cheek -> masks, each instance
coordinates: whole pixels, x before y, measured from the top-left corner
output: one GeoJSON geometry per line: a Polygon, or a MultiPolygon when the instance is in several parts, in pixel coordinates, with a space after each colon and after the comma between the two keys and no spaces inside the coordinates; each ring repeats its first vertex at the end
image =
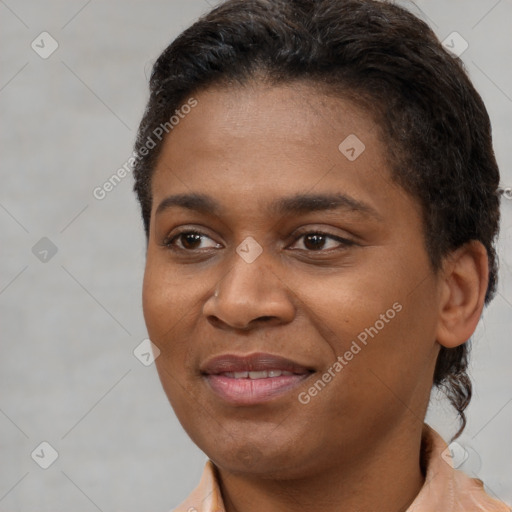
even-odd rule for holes
{"type": "Polygon", "coordinates": [[[432,375],[436,357],[435,330],[436,320],[434,308],[426,307],[426,300],[429,295],[429,288],[418,291],[412,296],[398,292],[381,296],[382,300],[368,299],[366,308],[354,309],[353,319],[344,329],[337,338],[346,340],[343,344],[339,343],[337,352],[344,358],[343,368],[332,389],[332,400],[329,405],[338,404],[331,409],[334,416],[346,414],[348,410],[356,416],[364,406],[367,417],[365,421],[368,425],[375,421],[390,421],[403,414],[412,414],[421,417],[423,402],[428,395],[432,382],[432,375]]]}
{"type": "Polygon", "coordinates": [[[170,303],[170,298],[167,294],[167,288],[160,277],[160,273],[153,263],[148,259],[146,266],[143,283],[142,296],[142,304],[144,317],[150,339],[161,348],[161,343],[162,333],[170,327],[170,319],[166,313],[167,312],[172,315],[173,309],[170,303]]]}
{"type": "Polygon", "coordinates": [[[315,319],[315,328],[330,345],[331,359],[331,369],[339,356],[343,356],[342,371],[332,370],[336,375],[324,396],[334,417],[350,409],[356,416],[362,404],[371,405],[369,415],[388,415],[404,406],[402,402],[408,403],[421,385],[423,397],[431,381],[429,373],[433,370],[436,354],[435,337],[437,318],[436,281],[426,262],[406,255],[401,261],[396,255],[381,258],[359,272],[336,277],[330,276],[321,281],[316,280],[302,281],[301,292],[311,306],[311,317],[315,319]]]}
{"type": "Polygon", "coordinates": [[[182,405],[182,394],[186,395],[191,392],[186,376],[187,343],[176,343],[176,333],[186,328],[187,310],[190,311],[190,305],[177,294],[178,283],[169,273],[165,265],[158,264],[148,255],[144,277],[142,295],[143,312],[149,338],[160,349],[160,356],[154,361],[163,388],[173,408],[186,415],[188,409],[182,405]]]}
{"type": "Polygon", "coordinates": [[[183,295],[182,291],[191,289],[187,283],[182,283],[177,275],[166,264],[150,254],[148,254],[144,276],[142,292],[142,304],[144,317],[150,338],[158,345],[161,350],[165,348],[165,341],[191,308],[190,299],[183,295]]]}
{"type": "Polygon", "coordinates": [[[377,322],[378,332],[388,330],[389,326],[399,314],[400,304],[396,304],[403,297],[403,293],[396,284],[397,280],[393,279],[393,274],[389,269],[385,271],[369,266],[356,272],[341,273],[337,276],[329,275],[321,279],[301,279],[297,291],[301,299],[302,306],[308,310],[306,314],[314,324],[314,328],[326,339],[337,354],[341,354],[350,347],[350,342],[360,334],[363,341],[365,337],[365,329],[369,329],[377,322]]]}
{"type": "Polygon", "coordinates": [[[142,293],[142,300],[144,317],[149,337],[154,344],[160,349],[160,355],[155,362],[164,386],[167,392],[171,391],[177,384],[172,377],[178,377],[179,382],[185,382],[191,367],[193,344],[189,342],[190,334],[194,331],[200,309],[200,283],[185,279],[174,271],[165,261],[161,262],[158,258],[148,255],[144,277],[142,293]]]}

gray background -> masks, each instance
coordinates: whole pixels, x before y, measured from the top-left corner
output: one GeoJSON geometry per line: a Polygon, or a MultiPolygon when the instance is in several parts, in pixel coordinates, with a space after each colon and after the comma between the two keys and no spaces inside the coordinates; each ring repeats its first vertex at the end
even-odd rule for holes
{"type": "MultiPolygon", "coordinates": [[[[1,66],[0,103],[2,124],[0,212],[1,246],[0,294],[2,350],[0,381],[0,511],[111,511],[170,510],[197,484],[205,458],[181,429],[160,386],[154,365],[146,367],[132,353],[146,335],[141,309],[141,286],[144,263],[144,237],[129,175],[100,202],[91,193],[128,160],[147,96],[147,73],[161,49],[210,6],[205,0],[150,0],[0,1],[1,66]],[[41,58],[30,46],[43,30],[49,32],[60,46],[48,59],[41,58]],[[30,456],[43,440],[58,450],[59,458],[45,471],[30,456]],[[47,241],[38,242],[46,236],[58,250],[53,256],[47,241]]],[[[469,410],[469,425],[459,442],[470,455],[462,467],[484,479],[489,492],[512,503],[512,397],[510,336],[512,323],[512,199],[502,199],[503,220],[499,246],[501,265],[499,293],[477,328],[471,366],[476,392],[469,410]]],[[[503,187],[512,187],[510,128],[512,124],[511,0],[420,0],[406,4],[433,27],[441,40],[457,30],[470,45],[462,57],[489,110],[503,187]]],[[[448,406],[434,395],[428,419],[446,438],[453,434],[453,415],[448,406]]]]}

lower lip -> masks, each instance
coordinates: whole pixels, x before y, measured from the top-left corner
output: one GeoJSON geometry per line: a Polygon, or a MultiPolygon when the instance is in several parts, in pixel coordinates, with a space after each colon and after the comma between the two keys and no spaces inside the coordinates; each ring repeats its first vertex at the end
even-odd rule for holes
{"type": "Polygon", "coordinates": [[[238,405],[252,405],[269,401],[284,394],[300,385],[303,381],[309,377],[311,373],[306,374],[282,376],[257,379],[237,379],[221,375],[207,375],[206,378],[212,390],[225,401],[238,405]]]}

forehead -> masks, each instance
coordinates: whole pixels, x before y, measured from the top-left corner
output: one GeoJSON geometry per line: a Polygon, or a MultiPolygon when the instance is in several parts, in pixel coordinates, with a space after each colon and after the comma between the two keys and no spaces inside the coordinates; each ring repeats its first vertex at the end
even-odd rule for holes
{"type": "Polygon", "coordinates": [[[332,93],[328,95],[310,83],[295,82],[290,84],[270,85],[263,82],[251,82],[244,86],[232,87],[214,87],[203,90],[196,94],[197,106],[171,131],[176,145],[186,143],[192,132],[202,141],[199,146],[195,142],[196,150],[205,151],[211,148],[216,152],[220,151],[227,153],[242,144],[261,144],[266,142],[265,147],[280,146],[280,151],[298,145],[325,151],[326,136],[332,134],[335,141],[343,135],[366,132],[373,132],[377,127],[372,117],[353,102],[332,93]]]}
{"type": "Polygon", "coordinates": [[[229,161],[259,152],[258,159],[267,160],[270,155],[291,160],[330,159],[334,164],[339,160],[341,143],[347,139],[358,142],[357,151],[370,146],[375,150],[386,151],[378,137],[379,128],[370,114],[349,100],[332,94],[327,95],[312,84],[299,82],[279,85],[269,85],[262,82],[252,82],[242,87],[211,87],[194,94],[197,105],[181,118],[166,138],[156,168],[157,172],[167,160],[181,167],[195,160],[205,159],[229,161]]]}
{"type": "Polygon", "coordinates": [[[351,101],[334,95],[321,93],[309,84],[292,84],[272,86],[257,83],[235,88],[220,87],[210,88],[194,94],[197,104],[173,129],[166,138],[158,160],[152,182],[153,212],[168,194],[201,193],[221,196],[227,204],[239,204],[242,196],[245,208],[261,209],[262,201],[304,192],[339,192],[371,205],[379,196],[382,202],[390,199],[386,189],[396,188],[387,164],[387,151],[379,136],[380,131],[371,115],[351,101]]]}

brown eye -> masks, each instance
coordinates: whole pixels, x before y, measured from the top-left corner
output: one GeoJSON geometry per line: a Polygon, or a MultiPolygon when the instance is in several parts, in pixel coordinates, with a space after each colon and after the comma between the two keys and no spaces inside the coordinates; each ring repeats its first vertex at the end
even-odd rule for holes
{"type": "MultiPolygon", "coordinates": [[[[211,239],[205,234],[198,231],[183,231],[170,238],[165,240],[163,244],[167,247],[173,250],[194,251],[202,249],[200,246],[203,239],[211,239]],[[178,244],[175,242],[180,242],[178,244]]],[[[216,246],[221,245],[215,243],[216,246]]]]}
{"type": "Polygon", "coordinates": [[[342,248],[356,244],[353,241],[330,234],[317,231],[311,231],[306,233],[301,234],[296,238],[295,242],[303,238],[304,239],[303,244],[306,251],[315,251],[330,250],[338,248],[342,248]],[[325,250],[326,240],[331,240],[337,242],[333,247],[329,247],[325,250]]]}

